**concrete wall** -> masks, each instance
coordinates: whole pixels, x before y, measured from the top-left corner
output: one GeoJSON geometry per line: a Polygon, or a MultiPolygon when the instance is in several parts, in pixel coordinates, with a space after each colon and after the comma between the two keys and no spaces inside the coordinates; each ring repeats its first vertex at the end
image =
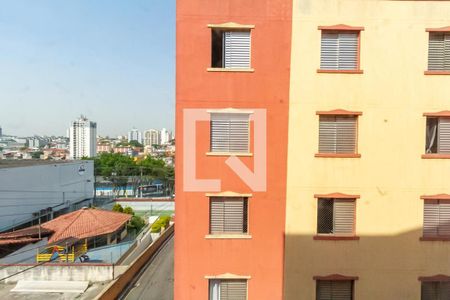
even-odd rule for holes
{"type": "Polygon", "coordinates": [[[338,274],[360,277],[355,284],[355,299],[374,300],[420,299],[420,283],[417,277],[441,274],[450,275],[449,257],[450,242],[421,242],[423,218],[423,201],[419,196],[427,194],[449,193],[450,160],[420,158],[425,151],[425,129],[426,119],[422,114],[450,109],[450,77],[423,75],[427,68],[428,34],[424,29],[450,26],[450,1],[365,1],[343,0],[294,0],[290,106],[285,273],[285,299],[315,299],[315,282],[312,276],[338,274]],[[364,74],[319,74],[321,32],[317,27],[337,24],[366,27],[361,33],[361,68],[364,74]],[[318,150],[318,131],[319,119],[315,112],[336,109],[362,112],[358,122],[358,148],[362,158],[325,158],[313,157],[318,150]],[[356,205],[356,234],[361,240],[349,241],[313,241],[317,224],[317,200],[314,195],[335,192],[360,195],[356,205]]]}
{"type": "Polygon", "coordinates": [[[86,199],[93,197],[94,191],[93,161],[72,161],[74,162],[37,165],[24,167],[20,167],[0,168],[0,208],[2,212],[0,214],[0,231],[5,230],[29,220],[33,217],[32,213],[51,207],[55,210],[57,210],[67,207],[71,204],[86,199]],[[80,168],[84,168],[84,173],[80,168]]]}
{"type": "Polygon", "coordinates": [[[170,201],[164,201],[160,202],[156,201],[115,201],[115,203],[121,204],[123,208],[128,206],[130,207],[135,211],[174,211],[175,209],[175,203],[174,201],[168,202],[170,201]]]}
{"type": "Polygon", "coordinates": [[[6,283],[13,283],[22,280],[66,281],[83,281],[98,282],[109,281],[113,279],[113,265],[78,264],[76,265],[43,265],[35,267],[31,265],[10,266],[0,265],[0,278],[4,278],[22,271],[28,270],[24,272],[11,277],[3,281],[6,283]]]}

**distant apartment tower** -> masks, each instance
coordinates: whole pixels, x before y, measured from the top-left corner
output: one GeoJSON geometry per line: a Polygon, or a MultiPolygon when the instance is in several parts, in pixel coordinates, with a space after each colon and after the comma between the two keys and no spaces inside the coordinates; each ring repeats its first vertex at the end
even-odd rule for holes
{"type": "Polygon", "coordinates": [[[3,134],[2,133],[2,127],[0,125],[0,138],[3,134]]]}
{"type": "Polygon", "coordinates": [[[144,146],[160,145],[160,132],[157,130],[153,129],[149,129],[144,132],[144,146]]]}
{"type": "Polygon", "coordinates": [[[160,131],[160,144],[165,145],[163,144],[168,144],[170,140],[170,133],[166,130],[168,129],[164,128],[160,131]]]}
{"type": "Polygon", "coordinates": [[[128,132],[128,142],[135,141],[139,142],[137,143],[142,143],[142,133],[135,128],[132,129],[132,130],[128,132]]]}
{"type": "Polygon", "coordinates": [[[97,127],[96,123],[88,120],[85,116],[81,115],[79,119],[72,122],[70,129],[69,127],[70,149],[70,157],[73,159],[80,159],[83,157],[92,157],[96,156],[96,131],[97,127]]]}

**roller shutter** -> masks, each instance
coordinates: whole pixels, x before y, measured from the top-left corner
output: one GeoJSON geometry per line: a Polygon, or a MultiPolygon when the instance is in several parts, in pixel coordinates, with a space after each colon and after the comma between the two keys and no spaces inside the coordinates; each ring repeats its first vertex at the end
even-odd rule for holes
{"type": "Polygon", "coordinates": [[[223,38],[224,68],[250,68],[250,58],[251,40],[251,36],[250,31],[229,31],[223,33],[223,38]]]}
{"type": "Polygon", "coordinates": [[[323,31],[321,41],[321,59],[320,68],[324,70],[356,70],[358,67],[358,32],[331,32],[323,31]]]}
{"type": "Polygon", "coordinates": [[[211,152],[224,152],[247,153],[249,152],[249,114],[211,114],[211,152]]]}

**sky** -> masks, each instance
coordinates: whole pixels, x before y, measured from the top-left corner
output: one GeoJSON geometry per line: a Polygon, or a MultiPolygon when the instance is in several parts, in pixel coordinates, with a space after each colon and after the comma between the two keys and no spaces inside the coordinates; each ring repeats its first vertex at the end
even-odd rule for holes
{"type": "Polygon", "coordinates": [[[97,122],[97,134],[113,136],[125,134],[134,127],[142,131],[149,129],[174,128],[175,80],[175,0],[0,0],[0,124],[4,134],[24,136],[36,135],[65,135],[70,123],[82,114],[91,120],[97,122]]]}

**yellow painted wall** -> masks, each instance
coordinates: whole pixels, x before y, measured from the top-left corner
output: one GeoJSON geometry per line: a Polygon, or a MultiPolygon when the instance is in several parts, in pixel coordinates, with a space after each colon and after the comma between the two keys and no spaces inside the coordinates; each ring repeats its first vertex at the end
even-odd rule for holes
{"type": "Polygon", "coordinates": [[[339,274],[359,277],[355,284],[355,300],[387,300],[420,299],[420,283],[417,276],[450,275],[450,242],[430,242],[418,241],[422,234],[423,205],[420,195],[450,193],[450,160],[440,159],[433,160],[420,158],[425,148],[425,118],[422,113],[450,110],[450,76],[428,76],[423,74],[427,67],[428,35],[424,28],[450,26],[450,1],[310,0],[294,0],[290,103],[285,275],[285,299],[315,299],[315,275],[339,274]],[[321,31],[317,27],[337,24],[366,27],[361,34],[361,67],[365,74],[319,74],[321,31]],[[339,109],[364,112],[359,119],[358,148],[362,158],[315,158],[314,154],[318,151],[318,117],[314,112],[339,109]],[[356,234],[361,237],[359,241],[313,241],[316,232],[317,202],[313,195],[333,192],[360,194],[356,208],[356,234]]]}

